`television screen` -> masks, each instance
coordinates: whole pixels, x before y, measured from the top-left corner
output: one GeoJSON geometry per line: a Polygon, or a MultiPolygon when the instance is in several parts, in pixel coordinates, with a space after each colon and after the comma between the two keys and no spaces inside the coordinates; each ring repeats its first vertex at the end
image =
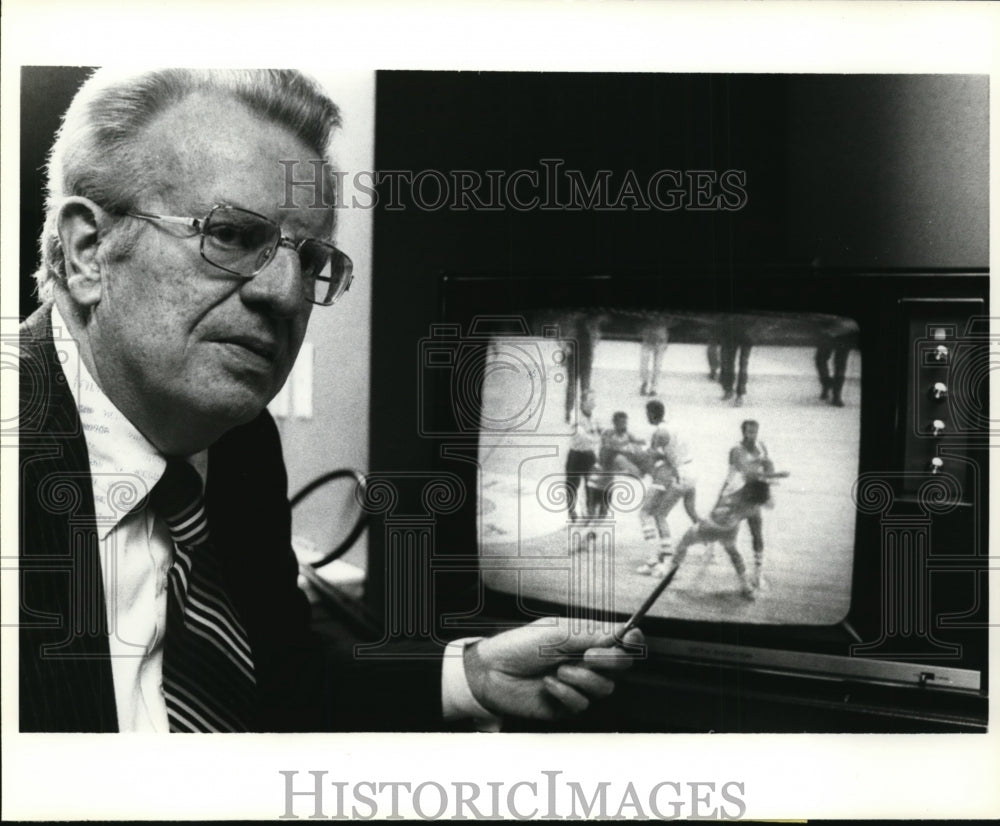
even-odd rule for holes
{"type": "Polygon", "coordinates": [[[648,615],[668,619],[778,625],[834,625],[850,611],[856,516],[851,489],[858,475],[861,420],[859,328],[853,318],[817,313],[742,313],[590,308],[477,319],[475,355],[460,353],[452,377],[452,399],[466,399],[464,415],[478,417],[480,480],[478,524],[481,574],[486,587],[523,599],[565,605],[582,616],[608,612],[626,616],[640,606],[663,576],[676,569],[672,580],[648,615]]]}

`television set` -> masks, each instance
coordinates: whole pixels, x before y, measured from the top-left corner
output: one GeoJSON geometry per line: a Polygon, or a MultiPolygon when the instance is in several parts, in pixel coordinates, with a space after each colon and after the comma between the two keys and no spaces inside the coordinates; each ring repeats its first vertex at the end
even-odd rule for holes
{"type": "MultiPolygon", "coordinates": [[[[747,600],[725,543],[692,543],[677,574],[641,624],[650,650],[608,699],[567,726],[606,731],[982,731],[988,723],[988,442],[993,432],[987,389],[996,351],[989,323],[988,79],[970,75],[828,75],[388,71],[376,76],[375,168],[390,171],[374,215],[370,472],[381,499],[374,503],[365,600],[384,624],[384,639],[480,634],[551,613],[625,620],[658,581],[636,571],[650,556],[641,509],[654,474],[613,474],[607,518],[590,526],[567,516],[565,471],[580,391],[594,387],[597,419],[606,429],[620,410],[636,438],[651,442],[640,368],[647,326],[667,328],[657,396],[690,455],[697,517],[709,518],[724,484],[743,420],[754,420],[777,473],[763,514],[762,586],[747,600]],[[708,348],[726,334],[739,371],[739,330],[752,332],[742,407],[709,377],[708,348]],[[816,354],[826,330],[848,336],[840,407],[822,398],[816,354]]],[[[666,517],[675,551],[692,523],[681,500],[666,517]]],[[[747,574],[753,575],[753,540],[744,522],[735,543],[747,574]]]]}
{"type": "Polygon", "coordinates": [[[988,385],[993,346],[988,324],[988,276],[981,273],[746,271],[723,274],[687,272],[534,277],[446,274],[439,280],[440,314],[419,344],[418,427],[432,464],[424,474],[373,474],[397,493],[415,484],[409,518],[389,517],[372,534],[377,555],[368,589],[388,620],[385,641],[421,628],[434,637],[481,634],[543,616],[566,615],[576,622],[623,621],[646,599],[684,545],[675,577],[640,622],[649,648],[628,689],[594,716],[593,726],[632,730],[980,730],[986,726],[987,642],[988,385]],[[758,553],[747,519],[735,532],[736,554],[728,552],[724,532],[694,529],[719,520],[716,507],[747,483],[730,465],[745,422],[753,422],[768,462],[766,501],[759,508],[763,547],[758,553]],[[606,437],[623,413],[633,445],[595,448],[596,460],[572,481],[566,473],[585,393],[593,399],[593,419],[606,437]],[[692,515],[678,489],[662,527],[656,523],[656,428],[665,426],[682,458],[679,473],[694,491],[692,515]],[[665,410],[665,423],[655,426],[647,412],[651,402],[665,410]]]}

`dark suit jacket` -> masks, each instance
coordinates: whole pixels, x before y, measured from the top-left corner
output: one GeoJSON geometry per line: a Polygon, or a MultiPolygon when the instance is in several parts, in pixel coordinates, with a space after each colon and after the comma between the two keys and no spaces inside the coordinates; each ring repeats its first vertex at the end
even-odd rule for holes
{"type": "MultiPolygon", "coordinates": [[[[297,563],[290,544],[291,529],[286,476],[277,429],[266,410],[256,420],[232,430],[210,448],[206,500],[213,540],[225,556],[226,587],[247,629],[254,655],[259,695],[257,729],[267,731],[440,729],[440,661],[381,661],[370,665],[339,657],[309,631],[309,604],[297,586],[297,563]]],[[[88,456],[79,416],[53,346],[50,313],[46,306],[22,324],[20,370],[20,727],[22,731],[117,732],[117,715],[109,657],[108,631],[88,456]]]]}

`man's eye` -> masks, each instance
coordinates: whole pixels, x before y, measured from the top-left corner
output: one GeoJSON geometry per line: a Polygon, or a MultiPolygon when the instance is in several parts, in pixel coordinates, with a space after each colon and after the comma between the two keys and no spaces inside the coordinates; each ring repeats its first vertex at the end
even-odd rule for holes
{"type": "Polygon", "coordinates": [[[273,233],[268,225],[253,223],[213,223],[205,229],[205,235],[215,247],[236,250],[255,250],[270,243],[273,233]]]}
{"type": "Polygon", "coordinates": [[[218,246],[233,248],[245,248],[248,240],[248,234],[245,227],[240,227],[233,224],[222,224],[214,223],[206,228],[205,234],[208,239],[218,246]]]}
{"type": "Polygon", "coordinates": [[[302,273],[305,278],[312,279],[328,273],[324,273],[328,264],[330,256],[326,249],[317,243],[307,240],[301,247],[299,251],[302,273]]]}

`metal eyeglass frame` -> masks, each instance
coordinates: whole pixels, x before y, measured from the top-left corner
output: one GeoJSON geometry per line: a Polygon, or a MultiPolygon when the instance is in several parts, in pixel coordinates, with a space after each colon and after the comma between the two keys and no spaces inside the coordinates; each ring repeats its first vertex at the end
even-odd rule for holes
{"type": "Polygon", "coordinates": [[[185,216],[171,216],[135,211],[125,212],[128,216],[145,220],[183,226],[196,230],[200,237],[199,252],[205,261],[218,269],[249,280],[254,278],[273,261],[279,248],[283,247],[293,250],[298,257],[303,245],[308,242],[316,243],[332,251],[330,262],[332,268],[335,259],[340,262],[343,274],[340,280],[340,287],[333,287],[334,279],[315,276],[321,280],[327,280],[332,285],[324,300],[319,301],[306,295],[306,301],[321,306],[330,306],[349,290],[353,277],[353,263],[349,256],[330,243],[315,238],[307,237],[296,241],[282,233],[280,225],[263,215],[246,209],[225,204],[215,204],[203,218],[197,218],[185,216]],[[252,216],[274,227],[277,231],[277,240],[270,250],[263,264],[249,274],[230,269],[212,260],[206,255],[204,247],[205,239],[204,227],[208,224],[214,213],[219,210],[231,210],[252,216]]]}

